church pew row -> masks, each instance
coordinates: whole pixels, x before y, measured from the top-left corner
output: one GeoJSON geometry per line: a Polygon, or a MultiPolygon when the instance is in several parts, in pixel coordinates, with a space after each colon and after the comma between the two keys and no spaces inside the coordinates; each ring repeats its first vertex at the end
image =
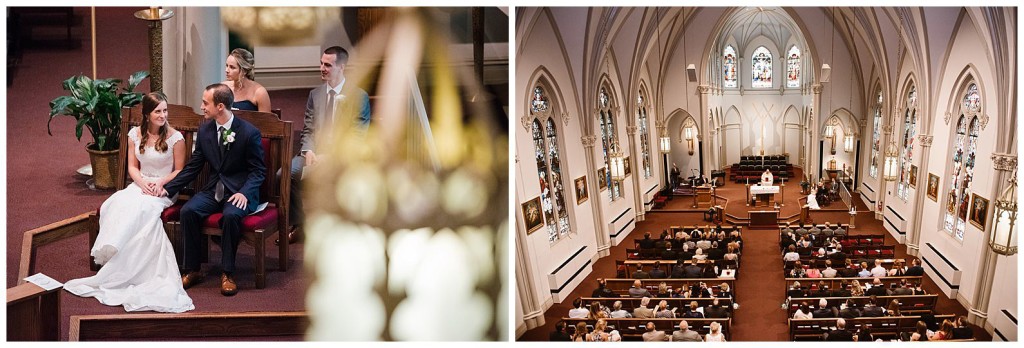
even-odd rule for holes
{"type": "MultiPolygon", "coordinates": [[[[697,302],[699,308],[705,308],[711,305],[716,298],[663,298],[651,297],[647,308],[656,309],[661,300],[666,300],[669,309],[678,308],[676,312],[676,317],[680,316],[687,311],[691,302],[697,302]]],[[[582,297],[583,302],[588,305],[595,301],[599,302],[610,309],[613,305],[615,301],[622,301],[622,309],[629,311],[632,315],[633,310],[641,305],[642,298],[623,297],[621,298],[606,298],[582,297]]],[[[719,305],[724,307],[731,316],[733,308],[733,300],[726,297],[724,298],[717,298],[719,305]]]]}
{"type": "Polygon", "coordinates": [[[236,313],[186,313],[182,314],[160,313],[102,315],[77,315],[70,318],[69,341],[125,340],[161,340],[165,339],[186,340],[213,340],[236,339],[252,340],[269,337],[296,337],[301,339],[309,325],[309,319],[306,312],[240,312],[236,313]]]}
{"type": "MultiPolygon", "coordinates": [[[[855,332],[863,325],[869,324],[873,335],[877,339],[890,340],[898,338],[900,333],[916,331],[916,323],[920,320],[921,316],[902,316],[898,317],[867,317],[846,319],[846,331],[855,332]]],[[[789,335],[791,341],[806,340],[822,340],[822,334],[836,327],[836,318],[821,318],[819,319],[789,319],[789,335]]],[[[948,314],[934,316],[939,323],[945,319],[953,319],[956,315],[948,314]]]]}
{"type": "MultiPolygon", "coordinates": [[[[895,245],[856,245],[856,246],[843,247],[842,252],[849,258],[875,258],[890,259],[895,257],[895,245]]],[[[800,254],[802,258],[810,258],[812,254],[823,247],[797,247],[796,252],[800,254]]],[[[789,251],[787,249],[783,254],[789,251]]]]}
{"type": "MultiPolygon", "coordinates": [[[[849,245],[879,245],[879,243],[884,244],[885,234],[874,233],[872,234],[860,234],[854,235],[848,234],[844,236],[835,236],[845,247],[849,245]]],[[[787,225],[779,225],[779,241],[781,242],[783,237],[785,237],[785,232],[783,232],[787,225]]],[[[839,224],[844,230],[849,231],[849,227],[848,224],[839,224]]],[[[800,226],[796,225],[791,225],[790,228],[795,231],[800,226]]],[[[832,223],[831,227],[834,231],[836,229],[836,225],[832,223]]],[[[819,229],[823,229],[825,225],[818,225],[819,229]]],[[[805,229],[810,229],[810,226],[805,226],[805,229]]]]}
{"type": "MultiPolygon", "coordinates": [[[[872,257],[866,257],[848,256],[848,259],[852,260],[857,266],[861,262],[867,262],[869,269],[874,268],[874,260],[881,260],[881,265],[887,270],[891,269],[892,265],[897,261],[901,262],[905,265],[907,264],[905,259],[882,258],[872,257]]],[[[825,269],[825,259],[817,258],[801,257],[800,261],[802,266],[809,267],[813,267],[821,269],[825,269]]],[[[783,261],[784,269],[787,272],[793,268],[795,261],[783,261]]],[[[833,259],[832,263],[832,267],[837,270],[845,266],[845,262],[839,262],[833,259]]]]}
{"type": "MultiPolygon", "coordinates": [[[[735,299],[736,295],[735,279],[709,278],[671,278],[669,279],[640,279],[642,286],[648,289],[652,294],[657,293],[659,284],[664,281],[670,289],[686,288],[698,285],[703,281],[706,285],[717,298],[720,285],[724,283],[728,285],[730,291],[735,299]]],[[[628,296],[628,291],[635,281],[634,279],[606,278],[606,287],[615,293],[622,296],[628,296]]]]}
{"type": "MultiPolygon", "coordinates": [[[[818,284],[823,281],[829,290],[834,290],[839,288],[843,281],[850,283],[854,280],[860,281],[863,286],[866,282],[870,283],[875,278],[844,278],[838,277],[836,278],[786,278],[786,287],[787,291],[792,288],[795,282],[800,282],[802,288],[807,289],[813,284],[818,284]]],[[[902,276],[900,277],[880,277],[879,279],[886,288],[891,289],[892,284],[899,284],[901,280],[905,280],[909,284],[914,284],[922,281],[923,276],[902,276]]]]}
{"type": "MultiPolygon", "coordinates": [[[[679,260],[615,260],[618,276],[619,277],[632,278],[637,265],[644,265],[646,270],[650,271],[654,263],[660,262],[663,268],[667,273],[671,274],[671,269],[679,260]]],[[[723,275],[723,270],[727,269],[736,270],[732,276],[723,276],[719,279],[732,279],[738,276],[738,269],[739,263],[735,260],[698,260],[697,264],[702,267],[709,263],[714,263],[719,269],[719,275],[723,275]]],[[[694,261],[684,261],[690,263],[694,261]]]]}
{"type": "MultiPolygon", "coordinates": [[[[901,314],[910,315],[918,315],[932,312],[937,304],[938,295],[933,294],[929,295],[876,296],[877,306],[887,308],[890,301],[895,300],[899,301],[901,314]]],[[[859,310],[870,300],[870,296],[858,296],[856,297],[821,297],[793,298],[790,303],[787,309],[787,316],[791,318],[798,308],[800,304],[806,302],[810,310],[817,309],[820,299],[824,298],[828,302],[828,306],[837,308],[848,299],[852,299],[859,310]]]]}
{"type": "MultiPolygon", "coordinates": [[[[732,319],[706,319],[658,318],[645,318],[643,319],[633,318],[610,319],[605,319],[608,326],[608,333],[612,330],[618,330],[624,341],[638,341],[642,340],[642,335],[646,330],[646,323],[653,322],[657,330],[664,331],[667,335],[671,336],[672,332],[678,329],[679,321],[686,320],[690,330],[696,331],[702,336],[707,335],[710,331],[710,324],[717,321],[721,326],[721,330],[727,341],[732,339],[730,334],[732,319]]],[[[566,325],[567,332],[573,333],[578,322],[585,322],[589,330],[593,329],[596,319],[562,318],[566,325]]]]}

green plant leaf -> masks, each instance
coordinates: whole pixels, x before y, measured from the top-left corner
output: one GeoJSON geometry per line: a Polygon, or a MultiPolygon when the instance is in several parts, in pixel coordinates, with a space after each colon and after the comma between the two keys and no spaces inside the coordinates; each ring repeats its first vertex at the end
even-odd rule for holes
{"type": "Polygon", "coordinates": [[[83,126],[87,125],[88,119],[86,118],[80,118],[76,124],[75,129],[76,138],[80,141],[81,141],[81,137],[83,132],[83,126]]]}
{"type": "Polygon", "coordinates": [[[142,80],[149,76],[149,71],[141,70],[143,71],[138,71],[130,75],[127,87],[126,85],[125,91],[132,91],[140,84],[142,80]]]}

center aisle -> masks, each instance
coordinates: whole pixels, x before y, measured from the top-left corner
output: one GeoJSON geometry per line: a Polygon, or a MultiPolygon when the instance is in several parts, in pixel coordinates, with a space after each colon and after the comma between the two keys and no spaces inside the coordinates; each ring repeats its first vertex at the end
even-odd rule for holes
{"type": "Polygon", "coordinates": [[[784,294],[785,284],[783,268],[781,264],[781,256],[778,252],[777,230],[744,230],[743,235],[744,246],[741,258],[740,274],[736,282],[737,302],[741,307],[736,311],[732,328],[732,341],[788,341],[788,324],[785,311],[780,308],[785,298],[784,294]]]}

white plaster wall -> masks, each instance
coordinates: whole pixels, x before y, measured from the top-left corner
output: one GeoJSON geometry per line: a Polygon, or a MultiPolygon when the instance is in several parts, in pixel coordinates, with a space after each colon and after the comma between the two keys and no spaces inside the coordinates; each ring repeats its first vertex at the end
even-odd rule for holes
{"type": "MultiPolygon", "coordinates": [[[[929,154],[930,162],[927,171],[922,170],[920,175],[927,180],[927,173],[934,173],[940,177],[940,186],[938,202],[925,198],[922,218],[920,222],[921,244],[930,243],[963,272],[958,296],[962,303],[970,304],[975,294],[978,275],[979,256],[988,243],[984,239],[984,232],[968,222],[966,227],[964,241],[959,241],[943,230],[943,220],[950,182],[952,135],[955,130],[956,119],[952,118],[947,126],[943,118],[951,97],[958,101],[962,95],[951,95],[958,86],[953,85],[963,69],[969,64],[975,65],[979,74],[976,78],[982,95],[982,107],[990,116],[990,120],[978,139],[977,154],[972,191],[992,201],[996,184],[986,178],[993,178],[995,172],[992,168],[992,162],[988,155],[994,152],[996,137],[1006,137],[1007,129],[1000,130],[999,118],[990,110],[995,110],[996,102],[994,96],[998,92],[992,86],[994,79],[981,40],[967,18],[956,32],[954,42],[941,76],[934,79],[940,84],[935,102],[923,101],[934,105],[936,118],[933,122],[933,127],[925,133],[934,134],[934,142],[929,154]]],[[[1006,267],[1001,270],[1014,273],[997,273],[996,278],[1016,278],[1016,267],[1006,267]]],[[[898,205],[901,200],[889,198],[887,202],[895,201],[898,205]]]]}

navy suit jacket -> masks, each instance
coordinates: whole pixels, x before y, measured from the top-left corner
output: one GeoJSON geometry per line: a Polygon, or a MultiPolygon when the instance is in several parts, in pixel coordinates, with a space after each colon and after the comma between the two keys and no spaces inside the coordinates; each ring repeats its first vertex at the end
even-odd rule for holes
{"type": "Polygon", "coordinates": [[[209,177],[205,186],[199,189],[201,191],[214,190],[218,181],[223,182],[225,199],[238,192],[246,196],[249,210],[254,209],[259,203],[259,190],[265,178],[266,169],[260,131],[254,126],[241,118],[235,117],[230,128],[235,134],[235,141],[229,145],[223,157],[221,156],[216,122],[211,120],[204,123],[199,127],[197,143],[190,159],[178,175],[165,186],[169,197],[173,197],[185,186],[194,180],[206,163],[210,165],[209,177]]]}

